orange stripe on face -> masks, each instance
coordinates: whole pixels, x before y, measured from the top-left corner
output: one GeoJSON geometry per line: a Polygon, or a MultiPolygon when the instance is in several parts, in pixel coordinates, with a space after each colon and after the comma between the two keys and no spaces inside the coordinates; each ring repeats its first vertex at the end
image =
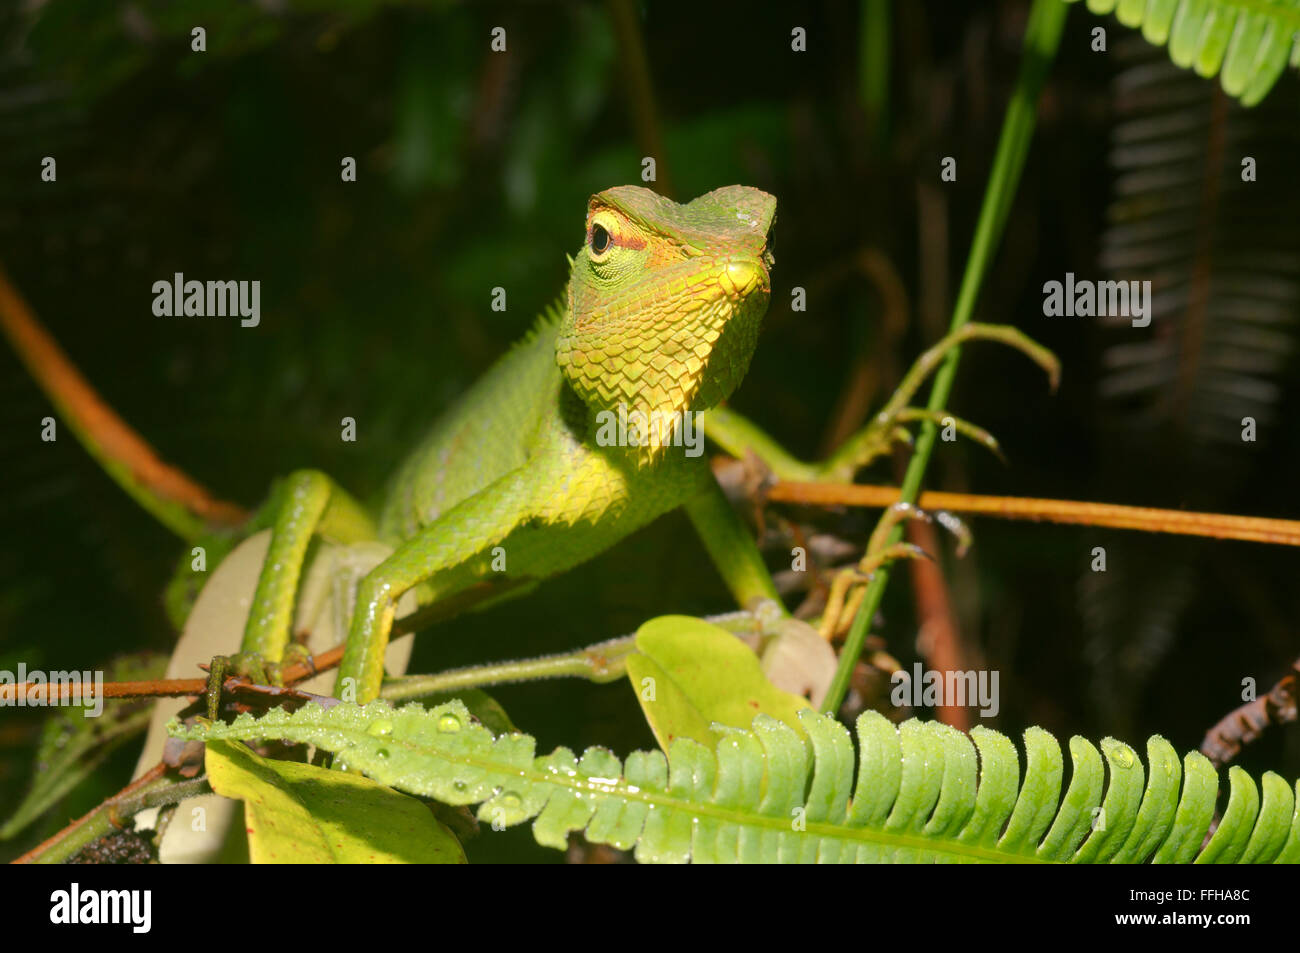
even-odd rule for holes
{"type": "Polygon", "coordinates": [[[640,250],[645,248],[647,244],[644,239],[636,235],[628,234],[616,233],[612,236],[614,244],[622,247],[636,250],[640,250]]]}
{"type": "MultiPolygon", "coordinates": [[[[643,250],[647,245],[646,240],[638,235],[625,233],[621,228],[607,228],[612,245],[637,250],[643,250]]],[[[586,239],[586,245],[591,246],[593,228],[596,223],[593,221],[588,224],[586,239]]]]}

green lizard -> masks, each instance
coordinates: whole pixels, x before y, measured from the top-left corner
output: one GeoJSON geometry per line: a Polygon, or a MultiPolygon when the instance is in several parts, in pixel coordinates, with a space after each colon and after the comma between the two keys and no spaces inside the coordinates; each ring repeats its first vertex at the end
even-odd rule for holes
{"type": "Polygon", "coordinates": [[[742,608],[778,597],[753,542],[738,526],[704,458],[688,456],[680,435],[694,423],[690,415],[714,406],[731,394],[746,372],[768,303],[772,257],[767,245],[777,202],[757,189],[732,185],[679,205],[644,188],[610,188],[589,200],[585,243],[573,260],[566,296],[441,419],[395,474],[376,524],[327,475],[305,470],[289,476],[271,518],[272,544],[257,587],[241,650],[278,660],[287,648],[300,568],[314,533],[345,544],[376,536],[396,550],[361,581],[336,690],[363,703],[380,693],[384,657],[398,599],[415,587],[422,605],[445,599],[487,579],[503,587],[539,580],[584,562],[663,513],[683,505],[705,539],[725,580],[742,608]],[[619,446],[616,419],[645,423],[619,446]]]}
{"type": "MultiPolygon", "coordinates": [[[[399,599],[412,590],[421,607],[509,596],[592,557],[670,509],[684,507],[737,603],[767,636],[803,626],[787,614],[753,539],[724,496],[695,442],[682,440],[697,426],[736,457],[753,456],[783,479],[844,479],[907,435],[903,424],[942,416],[906,406],[926,375],[960,342],[981,337],[1010,343],[1051,369],[1054,359],[1012,327],[970,324],[920,356],[886,407],[823,464],[798,462],[753,424],[719,404],[735,390],[747,370],[769,300],[775,198],[755,188],[729,185],[681,205],[641,187],[622,186],[590,198],[584,244],[572,261],[567,292],[520,342],[444,415],[396,473],[376,519],[325,474],[309,469],[290,474],[234,536],[218,529],[208,536],[214,556],[230,551],[234,540],[270,527],[271,541],[257,581],[240,649],[241,664],[279,663],[292,644],[291,629],[305,561],[313,538],[344,545],[381,541],[392,553],[360,579],[335,694],[364,703],[380,694],[385,654],[399,599]]],[[[176,500],[142,486],[74,420],[75,433],[128,491],[165,515],[177,510],[176,500]]],[[[7,317],[5,328],[42,384],[51,390],[43,365],[53,342],[24,346],[21,338],[44,333],[16,329],[7,317]]],[[[957,430],[992,444],[980,429],[956,420],[957,430]]],[[[71,403],[52,392],[56,405],[68,410],[71,403]]]]}
{"type": "MultiPolygon", "coordinates": [[[[243,651],[278,660],[288,644],[299,567],[314,532],[348,543],[375,533],[396,550],[361,581],[335,693],[364,703],[377,695],[384,679],[383,662],[398,599],[415,588],[422,606],[449,598],[487,579],[503,586],[539,580],[588,560],[637,528],[682,505],[742,609],[784,608],[754,542],[729,505],[704,458],[683,452],[681,433],[735,391],[748,367],[769,300],[775,197],[754,188],[729,185],[681,205],[641,187],[623,186],[600,192],[588,202],[585,243],[572,260],[568,290],[528,337],[507,354],[443,417],[397,472],[374,529],[359,506],[321,472],[305,471],[291,475],[273,521],[273,538],[246,629],[243,651]],[[641,420],[645,439],[616,443],[613,418],[641,420]]],[[[848,472],[890,446],[910,392],[905,387],[886,410],[821,468],[799,465],[777,451],[764,455],[772,468],[815,477],[848,472]]],[[[753,425],[729,411],[704,418],[707,433],[730,449],[773,446],[753,425]]],[[[1018,331],[976,325],[965,337],[1017,338],[1018,331]]],[[[914,386],[955,339],[931,351],[912,374],[914,386]]]]}

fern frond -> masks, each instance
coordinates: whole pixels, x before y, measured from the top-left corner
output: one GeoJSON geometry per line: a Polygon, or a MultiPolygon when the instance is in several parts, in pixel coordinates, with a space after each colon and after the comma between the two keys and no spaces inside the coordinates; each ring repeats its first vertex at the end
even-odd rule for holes
{"type": "Polygon", "coordinates": [[[1223,89],[1249,107],[1260,101],[1276,83],[1286,64],[1300,65],[1300,43],[1295,42],[1300,29],[1300,2],[1296,0],[1086,0],[1087,9],[1098,15],[1113,13],[1122,25],[1140,29],[1145,39],[1154,46],[1167,46],[1171,60],[1182,69],[1190,68],[1203,77],[1219,76],[1223,89]]]}
{"type": "Polygon", "coordinates": [[[532,820],[540,844],[564,849],[570,832],[583,831],[589,841],[633,850],[642,862],[1139,862],[1300,862],[1300,828],[1296,792],[1274,773],[1264,774],[1262,801],[1254,780],[1236,766],[1229,771],[1229,798],[1217,830],[1202,848],[1214,815],[1219,779],[1207,759],[1193,752],[1181,764],[1170,744],[1157,736],[1148,741],[1149,780],[1131,747],[1105,738],[1100,751],[1082,738],[1071,738],[1072,777],[1061,799],[1063,756],[1054,736],[1036,727],[1025,732],[1026,766],[1022,785],[1018,752],[1006,736],[978,727],[968,736],[944,725],[911,720],[896,727],[875,711],[857,720],[858,771],[849,732],[834,719],[808,710],[799,714],[808,739],[777,720],[759,714],[750,730],[725,729],[715,751],[687,738],[673,742],[667,758],[660,752],[635,752],[623,763],[606,749],[590,748],[579,758],[566,748],[536,758],[533,737],[517,733],[495,737],[457,700],[426,710],[415,704],[394,709],[386,704],[315,706],[187,729],[172,723],[172,735],[189,739],[277,739],[316,745],[385,785],[454,805],[479,804],[478,818],[499,826],[532,820]]]}

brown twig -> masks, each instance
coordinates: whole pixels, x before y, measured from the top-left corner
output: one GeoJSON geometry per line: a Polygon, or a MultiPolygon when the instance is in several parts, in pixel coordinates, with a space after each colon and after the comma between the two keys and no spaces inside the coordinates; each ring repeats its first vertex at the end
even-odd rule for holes
{"type": "MultiPolygon", "coordinates": [[[[521,576],[504,582],[486,581],[475,584],[455,595],[420,609],[395,621],[391,635],[393,639],[412,634],[430,624],[458,613],[487,599],[526,585],[534,580],[521,576]]],[[[207,680],[202,678],[186,679],[162,679],[132,682],[106,682],[102,684],[103,698],[124,699],[162,697],[198,696],[207,691],[207,680]]],[[[48,704],[47,698],[65,699],[69,697],[94,698],[94,682],[59,683],[57,694],[49,696],[50,685],[26,682],[12,686],[0,686],[0,703],[11,704],[24,692],[34,705],[48,704]]],[[[302,662],[297,662],[284,666],[280,672],[282,685],[289,686],[335,667],[341,662],[345,646],[339,645],[302,662]]],[[[223,686],[223,691],[237,691],[249,686],[240,678],[230,678],[223,686]]]]}
{"type": "Polygon", "coordinates": [[[236,526],[247,519],[247,512],[238,505],[217,499],[209,491],[180,470],[162,461],[147,441],[116,414],[87,381],[35,315],[0,266],[0,326],[25,366],[62,415],[109,461],[122,465],[146,492],[184,508],[211,526],[236,526]]]}
{"type": "MultiPolygon", "coordinates": [[[[918,647],[929,669],[940,672],[963,671],[983,668],[981,664],[973,664],[969,656],[976,651],[963,637],[955,616],[947,582],[939,566],[928,558],[907,560],[912,580],[921,628],[917,637],[918,647]]],[[[975,725],[975,709],[968,698],[965,705],[952,704],[952,699],[945,699],[950,703],[936,706],[935,717],[942,723],[966,732],[975,725]]],[[[913,520],[906,529],[909,540],[924,551],[934,554],[939,552],[939,537],[932,524],[913,520]]]]}
{"type": "Polygon", "coordinates": [[[11,686],[0,686],[0,705],[11,706],[18,704],[17,699],[23,697],[27,706],[38,707],[52,704],[54,700],[65,700],[69,698],[101,698],[128,699],[187,696],[201,694],[206,688],[206,680],[200,679],[161,679],[141,681],[106,682],[98,686],[93,682],[60,683],[53,687],[57,690],[51,695],[51,684],[26,682],[11,686]]]}
{"type": "Polygon", "coordinates": [[[48,839],[12,862],[16,864],[34,863],[47,859],[46,854],[57,850],[58,859],[65,859],[108,832],[116,824],[111,810],[123,801],[167,784],[165,777],[167,764],[160,762],[124,788],[48,839]]]}
{"type": "Polygon", "coordinates": [[[1252,743],[1270,726],[1297,721],[1297,678],[1300,674],[1300,658],[1293,665],[1292,671],[1282,678],[1268,693],[1242,705],[1235,709],[1209,729],[1199,750],[1218,767],[1223,767],[1233,760],[1245,745],[1252,743]]]}
{"type": "MultiPolygon", "coordinates": [[[[105,682],[100,686],[103,698],[126,699],[197,696],[207,691],[207,680],[203,678],[161,679],[141,681],[105,682]]],[[[50,685],[27,682],[13,686],[0,686],[0,704],[13,705],[20,692],[24,694],[32,706],[50,705],[50,698],[61,700],[71,697],[95,698],[96,684],[92,682],[60,683],[52,697],[50,685]]],[[[281,673],[282,684],[289,686],[337,666],[341,660],[344,647],[338,646],[312,658],[311,662],[295,663],[284,667],[281,673]]],[[[236,691],[248,684],[239,678],[233,677],[224,682],[223,691],[236,691]]]]}
{"type": "MultiPolygon", "coordinates": [[[[924,509],[993,516],[1003,518],[1102,527],[1300,546],[1300,521],[1261,517],[1251,517],[1088,502],[927,491],[921,495],[917,505],[924,509]]],[[[900,491],[894,487],[848,484],[781,481],[768,488],[767,499],[771,501],[817,505],[838,505],[885,508],[898,501],[900,491]]]]}

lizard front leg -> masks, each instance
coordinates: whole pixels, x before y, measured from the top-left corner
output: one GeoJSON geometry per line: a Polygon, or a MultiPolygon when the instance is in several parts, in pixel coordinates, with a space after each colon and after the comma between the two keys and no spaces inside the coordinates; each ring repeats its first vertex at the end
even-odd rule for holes
{"type": "Polygon", "coordinates": [[[318,470],[299,470],[289,475],[275,487],[268,501],[251,520],[248,528],[271,527],[271,540],[255,588],[239,652],[233,656],[218,656],[211,661],[207,693],[209,715],[215,717],[225,676],[230,670],[260,683],[278,682],[278,667],[291,644],[294,609],[308,548],[316,533],[337,543],[353,543],[376,538],[375,526],[366,511],[331,478],[318,470]]]}
{"type": "Polygon", "coordinates": [[[771,576],[749,531],[732,507],[715,479],[709,474],[702,490],[684,504],[687,514],[733,596],[756,626],[759,638],[755,647],[761,656],[765,673],[774,684],[795,694],[808,694],[814,706],[820,705],[836,669],[836,657],[832,648],[809,624],[791,616],[782,603],[771,576]]]}
{"type": "Polygon", "coordinates": [[[290,474],[277,489],[267,505],[271,516],[272,538],[253,598],[240,653],[257,656],[271,663],[279,663],[290,642],[294,606],[304,561],[313,535],[318,534],[341,544],[376,539],[374,524],[365,510],[328,475],[316,470],[301,470],[290,474]]]}
{"type": "Polygon", "coordinates": [[[526,466],[507,474],[461,502],[403,544],[362,580],[335,690],[335,696],[363,704],[378,697],[384,678],[383,664],[398,599],[409,590],[427,583],[427,599],[445,598],[489,573],[493,548],[535,515],[533,488],[537,481],[526,466]]]}
{"type": "Polygon", "coordinates": [[[742,609],[753,611],[760,604],[769,600],[777,605],[781,613],[785,611],[772,578],[748,529],[733,509],[712,473],[706,474],[701,491],[686,501],[684,508],[696,531],[736,602],[742,609]]]}

